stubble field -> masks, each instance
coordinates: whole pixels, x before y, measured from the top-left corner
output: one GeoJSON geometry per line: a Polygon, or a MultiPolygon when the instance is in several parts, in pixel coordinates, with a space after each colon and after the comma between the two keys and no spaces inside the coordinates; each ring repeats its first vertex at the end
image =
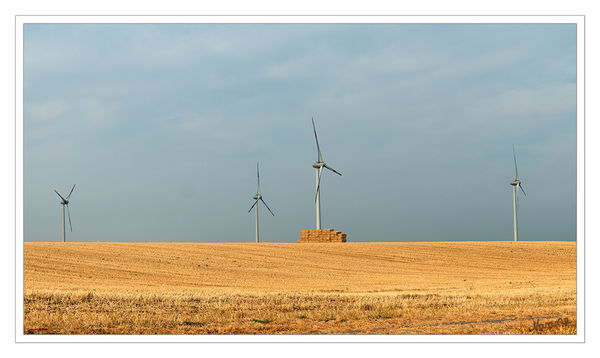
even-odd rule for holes
{"type": "Polygon", "coordinates": [[[24,334],[576,334],[576,242],[445,242],[441,243],[331,243],[325,244],[259,243],[24,243],[24,334]]]}

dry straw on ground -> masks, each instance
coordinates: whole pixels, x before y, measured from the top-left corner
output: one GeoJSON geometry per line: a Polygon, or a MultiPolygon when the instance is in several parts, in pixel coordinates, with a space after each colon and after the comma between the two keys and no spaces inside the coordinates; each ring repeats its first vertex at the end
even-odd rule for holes
{"type": "Polygon", "coordinates": [[[574,242],[449,242],[445,243],[211,244],[57,243],[25,243],[24,266],[24,334],[382,334],[576,334],[576,259],[574,242]]]}

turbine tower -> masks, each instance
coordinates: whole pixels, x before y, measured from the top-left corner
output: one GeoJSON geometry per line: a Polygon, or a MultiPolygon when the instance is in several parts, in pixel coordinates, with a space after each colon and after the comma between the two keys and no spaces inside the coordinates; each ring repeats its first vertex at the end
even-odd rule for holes
{"type": "Polygon", "coordinates": [[[75,187],[75,184],[74,184],[68,196],[65,199],[58,191],[54,190],[61,200],[60,204],[62,205],[62,224],[63,242],[66,242],[65,217],[65,205],[67,209],[67,210],[70,227],[71,232],[72,232],[72,228],[70,215],[69,206],[69,199],[75,187]]]}
{"type": "Polygon", "coordinates": [[[254,204],[250,207],[249,212],[256,206],[255,212],[256,232],[256,243],[259,243],[259,228],[258,215],[259,217],[258,208],[258,204],[259,200],[262,201],[265,206],[274,217],[274,214],[262,198],[262,194],[260,192],[260,187],[259,166],[257,161],[257,193],[253,197],[255,200],[254,204]]]}
{"type": "Polygon", "coordinates": [[[312,165],[316,170],[316,194],[315,198],[316,208],[316,229],[319,230],[321,229],[320,201],[320,181],[322,169],[326,168],[335,173],[341,176],[343,175],[331,167],[326,165],[323,161],[319,145],[316,131],[314,122],[314,118],[312,118],[312,122],[318,153],[318,157],[317,162],[312,165]]]}
{"type": "Polygon", "coordinates": [[[523,188],[520,180],[518,176],[516,157],[515,150],[513,144],[513,155],[515,167],[515,179],[509,183],[513,186],[513,209],[514,231],[514,242],[518,241],[518,229],[517,220],[518,198],[518,186],[525,196],[526,194],[523,188]]]}

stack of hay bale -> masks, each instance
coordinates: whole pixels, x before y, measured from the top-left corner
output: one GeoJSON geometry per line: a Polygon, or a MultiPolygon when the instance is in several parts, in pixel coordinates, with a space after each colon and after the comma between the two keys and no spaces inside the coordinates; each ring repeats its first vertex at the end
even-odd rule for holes
{"type": "Polygon", "coordinates": [[[300,240],[296,241],[299,243],[316,243],[339,242],[346,242],[347,233],[346,235],[340,231],[334,231],[334,229],[323,229],[319,230],[301,230],[300,235],[300,240]]]}

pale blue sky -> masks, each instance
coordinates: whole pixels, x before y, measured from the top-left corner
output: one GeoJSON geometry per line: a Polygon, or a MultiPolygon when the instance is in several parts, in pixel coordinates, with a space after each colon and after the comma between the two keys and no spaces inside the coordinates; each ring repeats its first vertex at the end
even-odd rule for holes
{"type": "Polygon", "coordinates": [[[314,116],[325,162],[343,173],[342,178],[326,172],[322,180],[322,226],[347,232],[349,241],[512,240],[512,143],[516,146],[521,180],[528,195],[519,202],[519,234],[521,240],[576,240],[576,26],[567,24],[395,25],[311,25],[305,24],[155,25],[27,24],[24,30],[24,231],[25,241],[59,241],[61,237],[61,209],[53,188],[65,193],[76,182],[71,204],[73,231],[66,236],[68,241],[149,241],[254,242],[254,215],[247,212],[256,189],[256,161],[261,163],[261,191],[276,217],[261,209],[261,240],[267,242],[296,242],[301,229],[315,228],[314,164],[316,151],[310,118],[314,116]]]}

